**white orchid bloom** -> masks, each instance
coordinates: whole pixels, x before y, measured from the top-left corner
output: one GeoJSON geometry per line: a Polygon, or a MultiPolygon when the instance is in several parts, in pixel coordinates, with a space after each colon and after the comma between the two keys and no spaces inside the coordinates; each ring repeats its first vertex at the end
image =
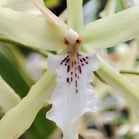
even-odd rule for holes
{"type": "MultiPolygon", "coordinates": [[[[36,16],[18,11],[15,6],[14,10],[6,6],[0,6],[0,28],[1,40],[6,40],[20,43],[31,48],[57,52],[67,46],[68,48],[68,53],[63,56],[49,55],[48,60],[49,69],[57,74],[57,84],[53,94],[50,100],[52,104],[52,109],[47,114],[48,118],[55,121],[62,130],[65,139],[77,139],[78,137],[77,126],[79,118],[86,112],[93,111],[96,107],[97,100],[90,84],[92,80],[91,72],[98,68],[97,58],[94,54],[90,55],[84,54],[80,52],[80,45],[84,46],[81,49],[87,52],[93,52],[95,49],[112,47],[122,42],[136,38],[139,34],[139,6],[134,7],[102,19],[95,21],[97,22],[90,23],[85,26],[83,25],[82,6],[82,0],[67,0],[68,22],[68,26],[46,8],[44,8],[34,0],[33,0],[42,13],[46,16],[46,21],[43,16],[36,16]],[[75,31],[79,32],[79,36],[75,31]]],[[[51,93],[55,85],[55,75],[48,71],[31,89],[27,96],[23,98],[19,104],[5,115],[0,122],[0,134],[3,139],[17,138],[25,132],[30,126],[38,112],[46,102],[46,99],[49,99],[51,93]],[[16,124],[17,119],[22,119],[16,124]]],[[[128,80],[121,75],[99,57],[100,63],[100,67],[97,71],[98,75],[111,85],[120,90],[122,95],[127,99],[129,103],[138,115],[139,115],[137,110],[139,97],[138,96],[138,88],[128,80]]],[[[7,0],[12,3],[14,1],[21,2],[21,0],[7,0]]],[[[0,5],[4,5],[4,1],[0,4],[0,5]]]]}
{"type": "Polygon", "coordinates": [[[57,85],[53,94],[50,100],[50,103],[52,103],[52,108],[46,115],[47,118],[56,122],[57,125],[62,129],[63,133],[63,138],[66,139],[77,139],[78,137],[77,126],[79,118],[85,113],[94,111],[96,109],[97,99],[90,83],[92,82],[92,71],[95,71],[99,66],[97,58],[95,54],[88,55],[84,54],[79,51],[79,48],[82,42],[81,38],[79,36],[76,32],[71,29],[69,29],[69,30],[65,35],[64,41],[65,45],[69,48],[69,50],[67,54],[63,56],[51,55],[48,56],[48,64],[49,70],[53,71],[57,76],[57,85]]]}

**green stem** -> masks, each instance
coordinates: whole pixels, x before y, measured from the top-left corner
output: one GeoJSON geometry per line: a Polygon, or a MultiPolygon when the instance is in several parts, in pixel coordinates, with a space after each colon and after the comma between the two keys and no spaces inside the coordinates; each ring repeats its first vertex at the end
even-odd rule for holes
{"type": "Polygon", "coordinates": [[[67,0],[67,4],[68,18],[68,25],[73,29],[78,32],[80,32],[81,28],[82,30],[83,24],[83,17],[82,4],[82,0],[67,0]]]}
{"type": "Polygon", "coordinates": [[[132,109],[137,114],[135,115],[139,116],[138,107],[139,97],[138,92],[139,94],[139,88],[136,87],[136,86],[123,76],[117,71],[109,65],[100,57],[99,56],[100,63],[100,67],[97,71],[97,75],[98,73],[99,75],[100,76],[113,87],[117,89],[118,90],[117,93],[127,100],[127,101],[132,109]]]}
{"type": "Polygon", "coordinates": [[[122,74],[130,74],[135,75],[139,75],[139,72],[132,71],[128,71],[122,70],[119,72],[122,74]]]}
{"type": "Polygon", "coordinates": [[[55,77],[52,73],[48,72],[31,88],[31,89],[26,97],[23,98],[18,105],[17,105],[7,113],[6,114],[2,119],[0,122],[0,138],[3,139],[13,139],[17,138],[25,132],[31,125],[37,114],[44,104],[47,103],[47,100],[50,96],[52,91],[53,91],[55,84],[55,80],[54,82],[55,77]]]}
{"type": "Polygon", "coordinates": [[[105,16],[104,17],[115,13],[116,1],[117,0],[108,0],[107,4],[103,12],[102,13],[103,15],[101,16],[105,16]]]}
{"type": "Polygon", "coordinates": [[[14,59],[12,59],[19,72],[21,73],[21,75],[28,85],[29,86],[30,86],[35,82],[32,78],[28,71],[26,70],[25,65],[25,58],[19,50],[15,47],[9,44],[6,44],[6,48],[7,46],[9,51],[13,57],[12,58],[14,59]]]}
{"type": "Polygon", "coordinates": [[[120,0],[121,5],[123,9],[127,9],[127,5],[125,0],[120,0]]]}

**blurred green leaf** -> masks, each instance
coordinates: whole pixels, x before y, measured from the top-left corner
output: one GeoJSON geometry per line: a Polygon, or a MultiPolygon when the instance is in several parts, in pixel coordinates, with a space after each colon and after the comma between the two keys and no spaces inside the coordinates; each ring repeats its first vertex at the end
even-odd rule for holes
{"type": "Polygon", "coordinates": [[[22,76],[19,71],[18,71],[16,66],[10,62],[6,56],[7,55],[4,55],[0,50],[0,74],[4,79],[15,91],[16,92],[22,97],[24,97],[27,93],[29,91],[29,87],[25,81],[22,77],[22,76]]]}
{"type": "Polygon", "coordinates": [[[29,139],[47,139],[52,133],[56,127],[56,125],[52,122],[45,118],[46,113],[46,109],[44,108],[42,109],[41,109],[35,120],[33,124],[27,132],[25,133],[28,138],[29,136],[29,139]]]}
{"type": "Polygon", "coordinates": [[[19,103],[20,99],[18,95],[11,89],[13,88],[10,88],[8,84],[0,77],[0,106],[2,109],[4,113],[8,112],[8,111],[19,103]]]}
{"type": "Polygon", "coordinates": [[[6,43],[5,45],[5,43],[1,43],[0,51],[4,54],[13,65],[16,66],[16,67],[20,73],[22,77],[26,82],[28,85],[29,86],[31,86],[34,82],[34,81],[31,76],[27,70],[25,66],[26,64],[26,59],[25,57],[19,50],[16,46],[6,43]]]}

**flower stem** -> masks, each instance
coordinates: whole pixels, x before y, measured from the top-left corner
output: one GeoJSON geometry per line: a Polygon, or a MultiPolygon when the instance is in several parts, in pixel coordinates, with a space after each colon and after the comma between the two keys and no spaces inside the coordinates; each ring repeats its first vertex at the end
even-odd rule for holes
{"type": "Polygon", "coordinates": [[[113,87],[118,90],[117,93],[119,92],[119,96],[120,95],[127,100],[127,101],[132,109],[136,114],[138,116],[139,116],[138,107],[139,97],[138,92],[139,94],[139,88],[136,87],[136,86],[123,76],[117,71],[115,70],[109,65],[100,57],[99,56],[100,64],[100,68],[96,71],[98,75],[111,85],[113,87]]]}
{"type": "Polygon", "coordinates": [[[101,13],[103,17],[105,17],[109,15],[111,15],[115,13],[116,1],[117,0],[108,0],[107,4],[103,12],[101,13]]]}
{"type": "Polygon", "coordinates": [[[139,75],[139,72],[133,71],[129,71],[121,70],[120,73],[123,74],[128,74],[135,75],[139,75]]]}
{"type": "Polygon", "coordinates": [[[80,32],[81,28],[82,30],[83,24],[83,17],[82,4],[82,0],[67,0],[67,4],[68,16],[68,25],[73,29],[78,32],[80,32]]]}
{"type": "Polygon", "coordinates": [[[123,9],[127,9],[127,5],[125,0],[120,0],[121,5],[123,9]]]}

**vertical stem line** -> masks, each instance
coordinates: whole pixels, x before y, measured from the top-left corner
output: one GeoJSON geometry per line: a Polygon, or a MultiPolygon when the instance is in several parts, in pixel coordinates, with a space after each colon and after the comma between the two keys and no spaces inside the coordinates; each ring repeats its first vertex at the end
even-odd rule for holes
{"type": "Polygon", "coordinates": [[[116,0],[108,0],[107,4],[103,12],[102,13],[102,17],[105,17],[111,15],[115,13],[116,4],[116,0]]]}
{"type": "Polygon", "coordinates": [[[67,0],[67,4],[68,16],[68,20],[67,18],[68,22],[68,25],[73,29],[78,32],[80,32],[83,26],[83,14],[82,5],[83,1],[81,0],[67,0]]]}
{"type": "Polygon", "coordinates": [[[96,71],[101,77],[103,79],[113,87],[116,89],[117,89],[117,93],[120,93],[117,95],[121,95],[129,104],[129,105],[133,110],[136,114],[138,117],[139,115],[138,109],[139,103],[138,105],[139,99],[139,94],[138,96],[139,90],[133,83],[132,83],[118,72],[115,70],[109,65],[100,57],[99,58],[100,64],[100,68],[96,71]]]}

